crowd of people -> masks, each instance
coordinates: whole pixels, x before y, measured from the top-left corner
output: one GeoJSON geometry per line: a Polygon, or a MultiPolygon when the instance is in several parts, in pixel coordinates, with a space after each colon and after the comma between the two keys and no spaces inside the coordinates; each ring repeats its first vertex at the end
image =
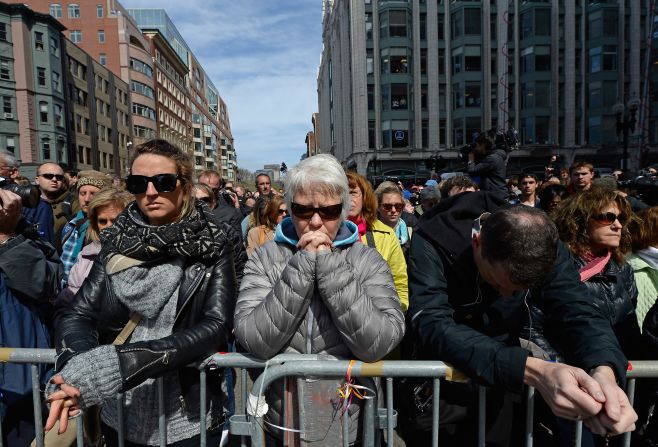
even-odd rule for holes
{"type": "MultiPolygon", "coordinates": [[[[658,401],[655,382],[646,382],[634,409],[623,391],[629,360],[658,359],[658,207],[648,205],[620,186],[614,176],[595,178],[593,165],[577,160],[563,173],[551,160],[543,178],[527,172],[508,180],[489,141],[476,141],[485,157],[469,156],[468,173],[442,181],[435,177],[415,186],[389,180],[375,186],[357,172],[346,172],[332,155],[318,155],[305,159],[287,173],[284,190],[275,190],[268,175],[257,175],[253,192],[208,170],[195,175],[189,156],[168,141],[155,139],[134,149],[127,179],[114,179],[96,171],[69,172],[53,162],[39,165],[35,182],[41,196],[37,206],[26,207],[20,195],[0,188],[0,342],[3,346],[57,348],[55,371],[45,373],[46,431],[67,432],[70,418],[99,405],[101,429],[107,446],[117,445],[120,426],[130,447],[158,444],[158,395],[155,377],[164,380],[167,442],[178,447],[200,445],[201,418],[205,418],[209,445],[227,445],[228,417],[234,407],[232,371],[209,370],[206,415],[201,412],[199,372],[188,366],[218,351],[238,350],[266,360],[282,353],[323,354],[369,362],[382,359],[443,360],[467,376],[468,381],[446,381],[441,391],[440,440],[445,445],[475,445],[478,385],[487,385],[487,446],[520,446],[524,406],[519,396],[526,384],[540,393],[535,424],[537,445],[569,445],[575,421],[584,421],[583,446],[615,444],[619,434],[633,430],[634,442],[658,442],[658,429],[653,410],[658,401]],[[123,415],[111,404],[120,392],[125,398],[123,415]]],[[[361,445],[362,400],[348,396],[379,395],[379,380],[336,377],[283,379],[264,392],[267,445],[361,445]],[[340,428],[343,417],[351,421],[347,433],[340,428]]],[[[4,445],[29,445],[34,435],[30,377],[25,367],[14,365],[3,370],[0,407],[4,445]]],[[[403,378],[395,388],[399,435],[410,445],[429,445],[428,382],[403,378]]],[[[19,166],[10,152],[0,152],[0,174],[9,184],[20,181],[19,166]]],[[[257,401],[247,412],[261,411],[257,401]]]]}

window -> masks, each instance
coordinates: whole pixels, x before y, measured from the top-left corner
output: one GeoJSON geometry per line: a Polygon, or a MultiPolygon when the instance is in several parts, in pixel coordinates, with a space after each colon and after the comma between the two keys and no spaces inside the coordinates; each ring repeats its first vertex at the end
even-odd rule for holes
{"type": "Polygon", "coordinates": [[[68,17],[71,18],[80,18],[80,8],[78,4],[69,4],[68,7],[68,17]]]}
{"type": "Polygon", "coordinates": [[[391,110],[404,110],[408,109],[408,84],[391,84],[391,110]]]}
{"type": "Polygon", "coordinates": [[[425,13],[420,13],[419,20],[419,27],[420,39],[422,40],[426,40],[427,38],[427,14],[425,13]]]}
{"type": "Polygon", "coordinates": [[[60,74],[56,72],[53,71],[51,74],[51,79],[53,91],[54,90],[58,92],[62,91],[61,90],[60,79],[60,74]]]}
{"type": "Polygon", "coordinates": [[[462,65],[463,57],[462,53],[457,55],[453,55],[452,60],[453,58],[453,62],[452,66],[453,68],[452,73],[455,74],[460,73],[462,70],[462,65]]]}
{"type": "Polygon", "coordinates": [[[368,110],[374,110],[374,85],[372,84],[368,84],[367,87],[367,98],[368,110]]]}
{"type": "Polygon", "coordinates": [[[452,28],[452,37],[455,38],[462,36],[463,32],[463,11],[459,11],[452,14],[451,19],[452,25],[451,30],[452,28]]]}
{"type": "Polygon", "coordinates": [[[370,149],[374,149],[376,144],[375,140],[376,130],[376,121],[374,120],[369,120],[368,123],[368,146],[370,149]]]}
{"type": "Polygon", "coordinates": [[[7,41],[7,35],[6,24],[4,23],[0,23],[0,40],[3,41],[7,41]]]}
{"type": "Polygon", "coordinates": [[[464,70],[467,71],[480,71],[481,69],[481,58],[478,54],[478,56],[465,56],[464,59],[464,70]]]}
{"type": "Polygon", "coordinates": [[[546,81],[535,81],[535,107],[541,107],[546,108],[550,107],[550,82],[546,81]]]}
{"type": "Polygon", "coordinates": [[[100,5],[100,4],[96,6],[97,18],[103,18],[104,14],[104,12],[103,5],[100,5]]]}
{"type": "Polygon", "coordinates": [[[454,109],[458,109],[464,107],[464,99],[461,88],[457,83],[453,87],[453,107],[454,109]]]}
{"type": "Polygon", "coordinates": [[[481,35],[481,12],[479,8],[465,8],[464,11],[464,35],[481,35]]]}
{"type": "Polygon", "coordinates": [[[133,70],[141,73],[152,79],[153,79],[153,70],[150,66],[143,62],[137,59],[131,58],[130,61],[130,68],[133,70]]]}
{"type": "Polygon", "coordinates": [[[155,115],[155,111],[151,108],[138,103],[133,103],[132,106],[132,112],[133,114],[142,116],[150,119],[154,121],[155,121],[156,117],[155,115]]]}
{"type": "Polygon", "coordinates": [[[371,40],[373,37],[373,28],[372,13],[366,12],[365,15],[366,40],[371,40]]]}
{"type": "Polygon", "coordinates": [[[107,55],[104,53],[100,53],[99,56],[99,63],[104,66],[107,65],[107,55]]]}
{"type": "Polygon", "coordinates": [[[407,12],[404,10],[390,10],[380,14],[380,37],[384,38],[387,37],[407,37],[407,12]]]}
{"type": "Polygon", "coordinates": [[[48,103],[43,101],[42,100],[39,104],[40,122],[43,123],[48,123],[48,103]]]}
{"type": "Polygon", "coordinates": [[[366,52],[366,66],[367,74],[370,75],[374,73],[374,56],[373,49],[367,49],[366,52]]]}
{"type": "Polygon", "coordinates": [[[46,86],[46,75],[45,68],[41,67],[37,67],[37,81],[39,86],[46,86]]]}
{"type": "Polygon", "coordinates": [[[427,73],[427,49],[421,47],[420,52],[420,69],[421,75],[426,75],[427,73]]]}
{"type": "Polygon", "coordinates": [[[62,18],[62,8],[60,4],[54,3],[55,4],[50,4],[50,15],[55,18],[62,18]]]}
{"type": "Polygon", "coordinates": [[[101,43],[105,43],[105,34],[104,30],[98,30],[98,42],[101,43]]]}
{"type": "Polygon", "coordinates": [[[617,70],[617,47],[612,45],[607,45],[603,47],[603,70],[612,71],[617,70]]]}
{"type": "Polygon", "coordinates": [[[10,60],[6,59],[0,59],[0,79],[5,80],[11,80],[11,65],[10,60]]]}
{"type": "Polygon", "coordinates": [[[427,103],[428,93],[428,85],[426,84],[421,84],[421,109],[426,111],[428,107],[427,103]]]}
{"type": "Polygon", "coordinates": [[[534,36],[550,36],[551,26],[551,13],[550,9],[535,9],[534,14],[534,36]]]}
{"type": "Polygon", "coordinates": [[[63,127],[64,125],[64,121],[63,108],[60,104],[55,104],[54,107],[54,121],[56,126],[63,127]]]}
{"type": "Polygon", "coordinates": [[[12,114],[12,112],[11,97],[7,96],[3,96],[2,98],[3,106],[3,114],[12,114]]]}
{"type": "Polygon", "coordinates": [[[50,37],[50,50],[51,54],[57,57],[59,57],[59,43],[58,38],[54,37],[50,37]]]}
{"type": "Polygon", "coordinates": [[[35,46],[35,50],[43,51],[44,49],[43,33],[41,32],[35,32],[35,43],[34,41],[35,46]]]}
{"type": "Polygon", "coordinates": [[[551,67],[551,56],[547,54],[545,55],[536,55],[535,58],[535,71],[550,71],[551,67]]]}
{"type": "Polygon", "coordinates": [[[78,43],[82,42],[82,34],[80,30],[71,30],[69,34],[69,36],[70,40],[74,43],[78,43]]]}
{"type": "Polygon", "coordinates": [[[467,82],[465,88],[465,99],[466,107],[481,107],[481,100],[480,83],[467,82]]]}
{"type": "Polygon", "coordinates": [[[156,99],[154,97],[154,92],[152,88],[142,83],[135,81],[131,81],[131,91],[141,94],[148,97],[152,99],[156,99]]]}
{"type": "Polygon", "coordinates": [[[42,144],[43,155],[43,159],[47,160],[51,158],[50,145],[50,143],[46,141],[45,140],[42,144]]]}

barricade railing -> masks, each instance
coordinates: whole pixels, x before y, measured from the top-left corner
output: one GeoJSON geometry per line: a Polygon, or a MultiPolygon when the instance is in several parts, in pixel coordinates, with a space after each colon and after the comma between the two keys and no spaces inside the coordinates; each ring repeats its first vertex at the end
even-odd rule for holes
{"type": "MultiPolygon", "coordinates": [[[[382,361],[374,363],[347,360],[325,355],[281,354],[267,361],[238,353],[214,354],[196,366],[200,369],[200,415],[207,414],[207,370],[219,368],[237,368],[241,381],[241,393],[236,398],[244,412],[231,416],[230,423],[231,434],[241,436],[241,446],[264,446],[263,417],[247,413],[249,399],[257,403],[271,384],[287,377],[344,377],[350,368],[350,377],[376,377],[386,379],[385,408],[380,408],[375,399],[365,399],[363,409],[363,420],[362,445],[367,446],[378,445],[380,431],[385,430],[387,445],[393,445],[397,419],[393,399],[393,378],[423,378],[432,379],[432,447],[439,446],[439,419],[441,379],[451,379],[460,375],[457,371],[440,361],[382,361]],[[264,370],[253,383],[251,390],[247,389],[248,377],[247,370],[264,370]]],[[[43,419],[41,411],[42,397],[38,364],[54,364],[56,357],[55,350],[35,349],[0,348],[0,362],[31,364],[36,442],[37,447],[44,447],[43,419]]],[[[658,378],[658,361],[636,361],[628,371],[626,392],[632,405],[634,404],[636,379],[658,378]]],[[[529,447],[533,446],[533,430],[535,389],[526,386],[525,395],[526,411],[524,445],[529,447]]],[[[159,409],[159,446],[167,446],[167,437],[165,407],[165,393],[163,381],[160,377],[157,382],[159,409]]],[[[478,447],[485,445],[486,425],[486,388],[481,385],[478,389],[478,447]]],[[[119,395],[116,400],[118,415],[117,433],[120,447],[124,446],[123,396],[119,395]]],[[[200,447],[207,447],[207,434],[206,417],[200,417],[201,430],[200,447]]],[[[582,420],[575,423],[574,446],[580,446],[582,433],[582,420]]],[[[82,447],[84,443],[82,423],[77,423],[77,446],[82,447]]],[[[349,433],[348,418],[344,416],[342,423],[343,435],[349,433]]],[[[631,434],[626,433],[622,442],[625,447],[630,446],[631,434]]],[[[2,428],[0,424],[0,447],[4,447],[2,439],[2,428]]],[[[347,446],[348,436],[342,436],[347,446]]],[[[81,422],[81,417],[72,418],[81,422]]]]}

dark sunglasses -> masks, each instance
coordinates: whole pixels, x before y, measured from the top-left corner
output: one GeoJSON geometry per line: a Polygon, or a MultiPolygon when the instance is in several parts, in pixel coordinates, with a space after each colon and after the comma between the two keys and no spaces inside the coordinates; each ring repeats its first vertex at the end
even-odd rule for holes
{"type": "Polygon", "coordinates": [[[617,219],[623,226],[627,219],[626,215],[622,214],[618,215],[612,212],[606,212],[608,213],[603,213],[593,216],[592,219],[597,222],[602,224],[609,225],[613,224],[617,219]]]}
{"type": "Polygon", "coordinates": [[[204,197],[196,199],[200,201],[208,204],[212,203],[213,199],[212,197],[204,197]]]}
{"type": "Polygon", "coordinates": [[[288,210],[286,209],[279,209],[278,212],[279,215],[283,215],[286,214],[286,215],[288,214],[288,210]]]}
{"type": "Polygon", "coordinates": [[[404,204],[383,204],[382,207],[383,207],[385,211],[390,212],[394,207],[397,212],[401,212],[403,210],[404,206],[404,204]]]}
{"type": "Polygon", "coordinates": [[[141,175],[128,175],[126,182],[126,189],[133,194],[142,194],[146,192],[149,182],[153,184],[156,190],[160,193],[165,193],[174,191],[177,186],[178,174],[159,174],[154,176],[149,177],[141,175]]]}
{"type": "Polygon", "coordinates": [[[44,174],[40,174],[40,176],[48,180],[52,180],[55,179],[60,182],[64,180],[64,175],[48,173],[44,174]]]}
{"type": "Polygon", "coordinates": [[[317,212],[322,219],[334,220],[341,216],[343,208],[343,204],[341,203],[334,205],[319,207],[313,207],[299,204],[292,202],[291,207],[292,215],[299,218],[306,219],[310,219],[317,212]]]}

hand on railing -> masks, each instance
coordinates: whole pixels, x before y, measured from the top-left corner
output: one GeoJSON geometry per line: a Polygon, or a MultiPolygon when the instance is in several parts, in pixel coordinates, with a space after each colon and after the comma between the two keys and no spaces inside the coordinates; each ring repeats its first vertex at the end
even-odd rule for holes
{"type": "Polygon", "coordinates": [[[57,374],[51,379],[51,383],[59,386],[59,389],[50,395],[47,400],[51,405],[49,415],[44,429],[48,431],[52,429],[57,421],[60,421],[58,434],[64,433],[67,429],[69,417],[77,416],[80,411],[79,401],[80,391],[76,388],[65,383],[61,375],[57,374]]]}
{"type": "Polygon", "coordinates": [[[603,409],[595,416],[583,422],[593,433],[601,435],[615,435],[635,430],[635,423],[638,417],[630,403],[627,396],[621,388],[617,385],[615,375],[612,369],[607,366],[600,366],[591,371],[592,378],[598,382],[605,397],[605,401],[603,409]]]}

